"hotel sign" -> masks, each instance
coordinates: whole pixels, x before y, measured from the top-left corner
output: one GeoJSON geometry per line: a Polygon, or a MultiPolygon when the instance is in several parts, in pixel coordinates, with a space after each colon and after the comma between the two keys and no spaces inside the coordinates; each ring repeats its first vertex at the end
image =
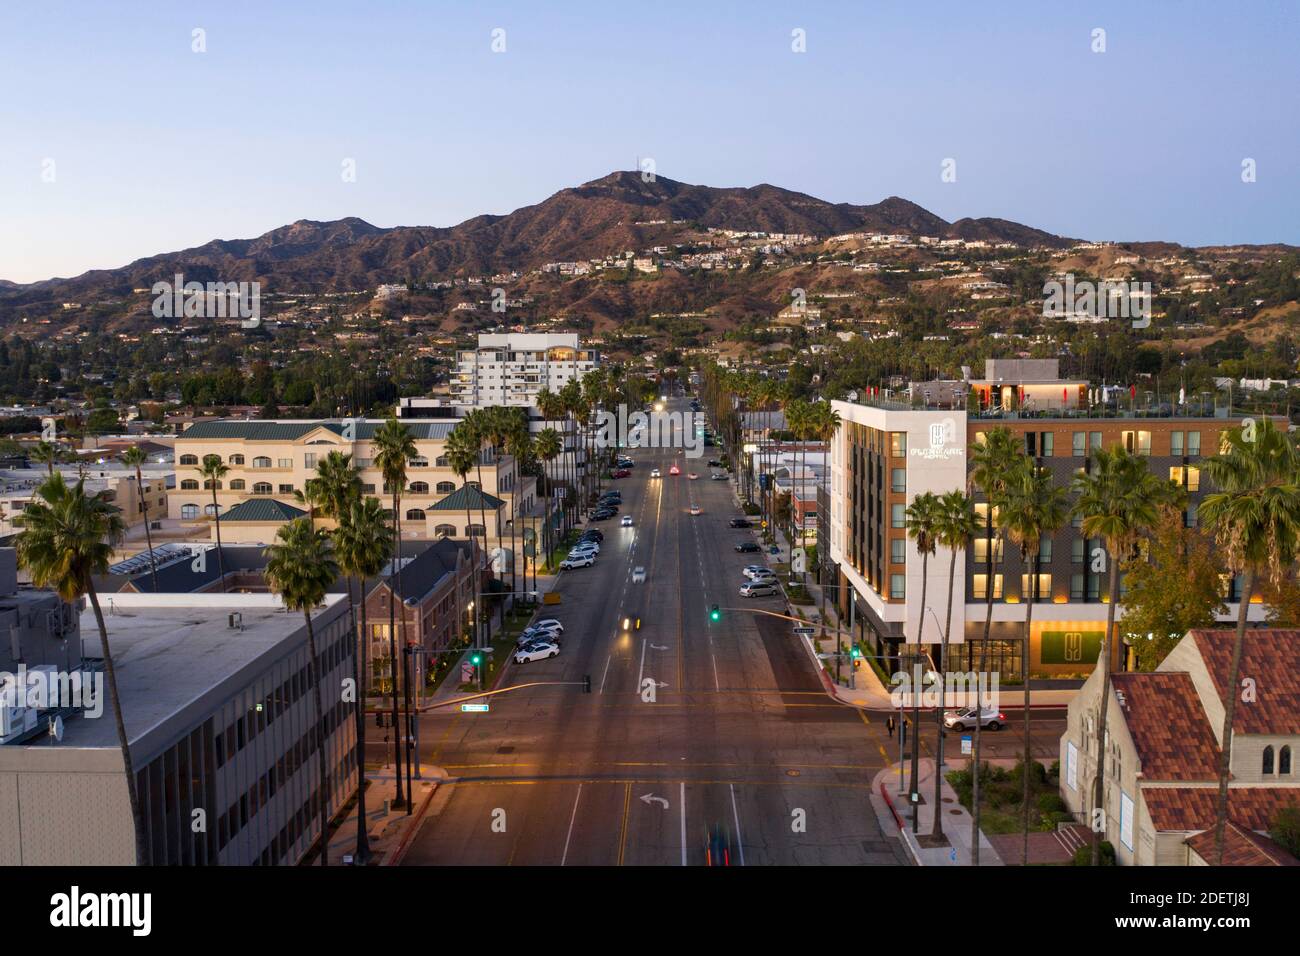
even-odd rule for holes
{"type": "Polygon", "coordinates": [[[930,423],[928,427],[928,445],[924,447],[909,447],[909,456],[929,461],[946,460],[962,456],[964,451],[957,441],[957,428],[955,420],[950,417],[937,422],[930,423]]]}
{"type": "Polygon", "coordinates": [[[1041,632],[1040,659],[1043,664],[1095,664],[1099,656],[1104,630],[1045,630],[1041,632]]]}

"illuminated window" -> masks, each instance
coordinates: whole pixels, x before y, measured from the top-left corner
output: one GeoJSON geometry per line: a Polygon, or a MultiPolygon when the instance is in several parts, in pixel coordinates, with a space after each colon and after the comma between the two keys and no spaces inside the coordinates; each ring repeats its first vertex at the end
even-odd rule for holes
{"type": "Polygon", "coordinates": [[[902,538],[893,538],[891,541],[891,563],[900,564],[905,563],[906,557],[906,539],[902,538]]]}
{"type": "Polygon", "coordinates": [[[891,506],[891,527],[897,529],[906,528],[905,504],[896,503],[891,506]]]}
{"type": "Polygon", "coordinates": [[[1076,431],[1072,433],[1072,454],[1076,457],[1082,457],[1086,455],[1087,432],[1076,431]]]}
{"type": "MultiPolygon", "coordinates": [[[[972,579],[973,597],[978,600],[987,600],[987,584],[988,576],[984,574],[973,574],[972,579]]],[[[1003,585],[1003,575],[997,573],[994,577],[994,599],[999,601],[1002,597],[1003,585]]]]}
{"type": "MultiPolygon", "coordinates": [[[[1035,600],[1047,600],[1051,598],[1052,578],[1051,573],[1040,573],[1038,577],[1038,588],[1035,600]]],[[[1021,593],[1025,600],[1029,600],[1031,593],[1031,581],[1033,574],[1021,574],[1021,593]]]]}
{"type": "Polygon", "coordinates": [[[905,581],[906,579],[904,574],[890,574],[890,599],[904,599],[906,590],[905,581]]]}
{"type": "Polygon", "coordinates": [[[890,453],[891,457],[905,457],[907,453],[907,436],[906,432],[890,432],[890,453]]]}
{"type": "MultiPolygon", "coordinates": [[[[973,542],[974,560],[976,564],[987,564],[990,547],[988,538],[975,538],[973,542]]],[[[999,538],[994,538],[993,553],[995,563],[1000,563],[1004,560],[1005,550],[1005,542],[999,538]]]]}
{"type": "Polygon", "coordinates": [[[1171,445],[1171,456],[1180,457],[1184,454],[1184,433],[1181,431],[1174,431],[1170,433],[1171,445]]]}
{"type": "Polygon", "coordinates": [[[1187,434],[1187,449],[1186,454],[1189,456],[1199,456],[1201,453],[1201,433],[1198,431],[1189,431],[1187,434]]]}
{"type": "Polygon", "coordinates": [[[906,468],[895,468],[891,470],[891,492],[900,493],[906,492],[906,468]]]}
{"type": "Polygon", "coordinates": [[[1199,468],[1192,466],[1188,467],[1170,467],[1169,472],[1170,480],[1189,491],[1199,491],[1199,468]]]}

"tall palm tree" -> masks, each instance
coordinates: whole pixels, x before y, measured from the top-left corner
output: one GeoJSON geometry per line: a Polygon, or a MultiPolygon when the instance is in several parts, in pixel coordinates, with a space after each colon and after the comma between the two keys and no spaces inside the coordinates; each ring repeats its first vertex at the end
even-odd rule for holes
{"type": "MultiPolygon", "coordinates": [[[[467,413],[462,420],[463,427],[467,429],[468,435],[473,436],[477,446],[475,465],[479,495],[480,516],[484,539],[483,546],[486,551],[488,541],[484,491],[481,468],[486,446],[490,446],[492,425],[491,420],[492,408],[476,408],[467,413]]],[[[498,527],[498,542],[500,542],[500,528],[498,527]]]]}
{"type": "Polygon", "coordinates": [[[1223,864],[1223,840],[1227,814],[1228,780],[1231,764],[1234,722],[1249,605],[1259,579],[1266,577],[1276,587],[1296,561],[1300,521],[1300,455],[1290,437],[1266,418],[1257,425],[1252,441],[1240,427],[1225,433],[1223,451],[1203,461],[1201,466],[1217,490],[1205,496],[1198,511],[1202,520],[1213,532],[1231,570],[1242,578],[1232,655],[1224,703],[1215,828],[1215,865],[1223,864]]]}
{"type": "Polygon", "coordinates": [[[321,603],[328,589],[338,577],[339,569],[331,550],[329,537],[325,532],[313,529],[309,520],[298,518],[280,527],[275,542],[264,550],[267,561],[264,574],[271,590],[280,596],[287,609],[301,611],[306,625],[310,668],[310,681],[314,689],[314,718],[319,776],[319,797],[317,801],[319,813],[321,866],[328,866],[329,770],[327,763],[326,728],[323,717],[322,674],[311,616],[312,610],[321,603]]]}
{"type": "Polygon", "coordinates": [[[546,427],[538,435],[535,441],[535,453],[544,464],[543,473],[545,480],[546,505],[545,510],[545,522],[543,526],[543,552],[549,560],[551,551],[550,536],[551,514],[553,497],[552,493],[549,466],[562,453],[562,440],[554,428],[546,427]]]}
{"type": "MultiPolygon", "coordinates": [[[[543,417],[547,422],[564,420],[567,426],[567,407],[563,397],[544,388],[538,395],[536,401],[537,406],[543,417]]],[[[566,454],[561,466],[561,477],[567,484],[568,480],[567,475],[571,457],[566,454]]],[[[555,432],[561,443],[560,454],[565,454],[565,436],[555,432]]],[[[567,519],[568,505],[566,492],[566,500],[563,510],[565,521],[565,529],[567,532],[567,519]]],[[[551,432],[556,430],[548,428],[551,432]]],[[[564,434],[567,435],[567,427],[564,434]]]]}
{"type": "MultiPolygon", "coordinates": [[[[915,659],[918,663],[923,655],[923,636],[925,621],[928,581],[928,559],[936,551],[938,531],[941,525],[943,516],[939,497],[929,491],[916,496],[905,511],[907,537],[912,540],[922,559],[922,587],[918,618],[917,647],[915,659]]],[[[912,688],[913,708],[910,789],[913,812],[913,833],[917,832],[919,821],[919,761],[920,743],[919,724],[922,687],[914,684],[912,688]]],[[[937,804],[933,811],[937,814],[941,811],[937,804]]],[[[938,770],[936,757],[936,775],[938,770]]]]}
{"type": "Polygon", "coordinates": [[[353,465],[351,454],[333,450],[317,462],[314,483],[316,503],[323,517],[339,522],[348,511],[353,503],[361,498],[362,483],[358,471],[353,465]]]}
{"type": "Polygon", "coordinates": [[[212,454],[205,456],[198,471],[199,476],[211,491],[213,516],[217,547],[217,555],[223,593],[228,590],[225,577],[220,530],[220,513],[217,494],[222,481],[229,471],[228,466],[223,463],[218,455],[212,454]]]}
{"type": "MultiPolygon", "coordinates": [[[[1104,786],[1106,729],[1111,691],[1112,649],[1121,565],[1136,545],[1158,522],[1160,507],[1173,491],[1171,483],[1159,479],[1148,470],[1143,459],[1120,446],[1096,451],[1090,471],[1075,477],[1074,486],[1077,497],[1071,513],[1081,518],[1081,528],[1085,539],[1099,538],[1105,541],[1109,571],[1107,624],[1097,664],[1102,673],[1102,685],[1095,743],[1096,757],[1092,790],[1092,811],[1104,810],[1104,786]]],[[[1095,866],[1100,862],[1100,831],[1092,825],[1091,863],[1095,866]]]]}
{"type": "MultiPolygon", "coordinates": [[[[955,568],[957,556],[965,554],[971,542],[980,531],[980,524],[971,500],[964,492],[955,490],[944,494],[939,501],[939,514],[935,529],[935,538],[938,545],[948,550],[950,555],[948,598],[941,645],[939,670],[941,691],[940,706],[936,708],[936,754],[942,759],[944,734],[943,713],[945,702],[942,689],[947,687],[946,674],[950,668],[948,648],[951,633],[953,600],[958,584],[955,568]]],[[[936,767],[933,806],[941,807],[941,774],[936,767]]],[[[937,811],[934,815],[934,835],[942,835],[942,814],[937,811]]]]}
{"type": "MultiPolygon", "coordinates": [[[[399,662],[396,644],[396,610],[401,579],[400,551],[401,547],[400,512],[401,495],[405,486],[407,463],[417,455],[414,440],[408,428],[394,417],[390,417],[374,431],[371,440],[374,450],[374,462],[380,471],[391,496],[393,538],[389,580],[389,623],[388,627],[389,667],[392,697],[391,711],[394,733],[395,773],[399,783],[395,807],[406,806],[400,783],[402,776],[402,735],[398,712],[398,674],[399,662]]],[[[403,626],[406,618],[405,611],[402,616],[403,626]]]]}
{"type": "Polygon", "coordinates": [[[1050,471],[1026,457],[1023,466],[1008,485],[1004,496],[1002,520],[1008,536],[1019,547],[1022,566],[1030,566],[1028,594],[1021,594],[1026,607],[1023,636],[1024,698],[1022,777],[1022,865],[1027,865],[1029,835],[1031,743],[1030,739],[1031,707],[1031,685],[1030,652],[1033,609],[1038,598],[1042,543],[1045,538],[1050,539],[1068,520],[1068,495],[1065,489],[1054,484],[1050,471]]]}
{"type": "Polygon", "coordinates": [[[584,492],[591,463],[586,459],[585,446],[579,426],[578,416],[582,406],[582,390],[578,380],[572,379],[561,388],[559,395],[567,416],[571,424],[570,429],[573,436],[574,448],[574,460],[572,480],[573,492],[571,508],[573,512],[571,523],[576,523],[578,516],[585,507],[586,495],[578,492],[578,473],[577,450],[580,445],[584,448],[582,467],[582,483],[584,492]]]}
{"type": "MultiPolygon", "coordinates": [[[[504,442],[506,450],[513,460],[515,481],[512,487],[510,504],[511,548],[515,551],[515,521],[520,516],[519,501],[519,481],[524,475],[523,469],[535,453],[532,439],[526,414],[522,408],[513,408],[507,412],[505,425],[504,442]]],[[[511,590],[517,590],[515,566],[516,561],[512,559],[511,590]]],[[[524,586],[527,590],[527,567],[525,562],[524,567],[524,586]]]]}
{"type": "Polygon", "coordinates": [[[392,549],[392,531],[385,518],[381,502],[372,497],[354,499],[340,516],[338,526],[333,533],[335,555],[342,573],[348,576],[349,619],[355,636],[357,629],[352,588],[354,579],[357,585],[361,610],[360,631],[357,652],[354,658],[354,678],[358,691],[356,718],[357,751],[356,760],[359,771],[357,845],[356,855],[358,865],[365,865],[370,855],[366,825],[367,819],[364,772],[366,726],[365,711],[370,676],[368,655],[370,638],[367,617],[365,582],[381,572],[392,549]]]}
{"type": "MultiPolygon", "coordinates": [[[[480,456],[480,444],[471,424],[467,424],[463,418],[450,432],[447,439],[444,453],[450,468],[463,483],[467,537],[471,544],[471,564],[474,570],[474,580],[479,581],[481,559],[477,553],[478,544],[477,536],[469,533],[473,523],[469,504],[468,487],[466,480],[468,474],[475,466],[480,456]]],[[[476,610],[475,621],[475,629],[477,637],[478,620],[481,614],[476,610]]],[[[476,606],[481,606],[482,602],[481,598],[475,602],[476,606]]]]}
{"type": "MultiPolygon", "coordinates": [[[[980,651],[980,661],[976,684],[976,709],[982,708],[983,695],[979,692],[987,669],[987,653],[991,630],[993,601],[996,590],[995,560],[1001,556],[1001,528],[999,524],[995,538],[995,518],[1003,491],[1012,476],[1023,453],[1022,443],[1006,427],[997,427],[986,432],[983,439],[970,450],[968,469],[969,481],[973,490],[978,490],[985,498],[986,594],[986,617],[980,651]]],[[[981,720],[976,719],[974,733],[972,791],[972,865],[979,866],[980,846],[981,788],[980,784],[981,720]]]]}
{"type": "Polygon", "coordinates": [[[99,631],[111,705],[122,759],[133,823],[137,865],[146,865],[149,859],[141,803],[117,685],[115,663],[94,582],[94,576],[107,574],[113,549],[123,536],[124,526],[119,511],[98,495],[86,495],[83,480],[70,487],[60,474],[52,474],[36,491],[36,500],[26,506],[23,529],[16,538],[17,559],[37,587],[53,589],[64,602],[78,602],[83,595],[89,599],[99,631]]]}
{"type": "Polygon", "coordinates": [[[142,475],[142,465],[148,458],[138,445],[133,445],[124,451],[121,456],[123,464],[135,470],[137,490],[142,518],[144,523],[151,575],[154,592],[158,593],[158,586],[156,568],[156,561],[152,546],[150,519],[142,475]]]}
{"type": "MultiPolygon", "coordinates": [[[[812,432],[814,437],[830,447],[841,424],[841,417],[828,401],[820,401],[813,406],[812,432]]],[[[829,544],[818,539],[817,552],[819,568],[828,568],[829,544]]],[[[825,618],[825,588],[822,588],[822,617],[825,618]]]]}
{"type": "Polygon", "coordinates": [[[47,467],[47,477],[52,477],[54,473],[54,465],[59,459],[59,448],[50,442],[40,441],[33,449],[30,454],[31,459],[47,467]]]}

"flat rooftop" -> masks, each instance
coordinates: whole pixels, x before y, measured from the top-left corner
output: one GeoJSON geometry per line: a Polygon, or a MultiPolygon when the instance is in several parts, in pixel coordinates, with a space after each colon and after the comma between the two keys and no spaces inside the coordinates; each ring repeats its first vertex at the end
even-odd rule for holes
{"type": "MultiPolygon", "coordinates": [[[[305,639],[302,614],[285,610],[274,594],[102,594],[101,599],[123,705],[124,721],[138,766],[172,741],[178,726],[168,726],[181,716],[187,724],[207,715],[213,707],[264,667],[263,656],[277,657],[305,639]],[[229,614],[239,612],[244,629],[229,627],[229,614]]],[[[5,768],[5,750],[68,751],[119,747],[110,704],[105,701],[102,715],[93,719],[80,714],[65,720],[63,740],[55,745],[43,737],[30,746],[0,747],[0,768],[5,768]]],[[[85,657],[94,658],[102,655],[102,646],[92,610],[88,607],[80,619],[85,657]]],[[[313,620],[328,621],[344,611],[346,603],[342,595],[327,595],[325,605],[314,612],[313,620]]]]}

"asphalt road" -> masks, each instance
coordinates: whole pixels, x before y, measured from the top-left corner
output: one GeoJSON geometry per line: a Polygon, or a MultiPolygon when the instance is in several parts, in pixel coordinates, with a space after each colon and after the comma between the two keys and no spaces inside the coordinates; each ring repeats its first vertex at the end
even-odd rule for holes
{"type": "MultiPolygon", "coordinates": [[[[632,477],[615,482],[636,525],[621,529],[618,518],[600,524],[606,538],[595,566],[563,573],[557,587],[563,603],[546,609],[566,625],[562,654],[554,659],[509,667],[500,687],[539,681],[571,683],[530,688],[493,697],[489,713],[434,712],[421,717],[422,760],[445,768],[452,779],[440,787],[404,859],[404,865],[703,865],[708,831],[720,825],[729,836],[732,865],[898,864],[904,860],[899,843],[882,834],[868,800],[871,780],[897,746],[885,734],[884,718],[835,703],[824,694],[816,671],[788,622],[727,610],[719,623],[709,622],[709,606],[781,609],[779,598],[740,598],[741,568],[758,556],[733,551],[753,533],[728,529],[727,521],[738,514],[729,482],[709,481],[707,447],[699,460],[677,456],[671,449],[637,449],[632,477]],[[635,565],[649,572],[645,584],[630,582],[635,565]],[[640,630],[623,631],[624,618],[641,619],[640,630]],[[582,693],[584,675],[592,676],[592,693],[582,693]],[[704,509],[699,517],[688,514],[692,502],[704,509]],[[668,476],[674,460],[684,474],[668,476]],[[657,465],[665,477],[648,478],[657,465]]],[[[988,736],[1009,741],[1015,729],[988,736]]]]}

